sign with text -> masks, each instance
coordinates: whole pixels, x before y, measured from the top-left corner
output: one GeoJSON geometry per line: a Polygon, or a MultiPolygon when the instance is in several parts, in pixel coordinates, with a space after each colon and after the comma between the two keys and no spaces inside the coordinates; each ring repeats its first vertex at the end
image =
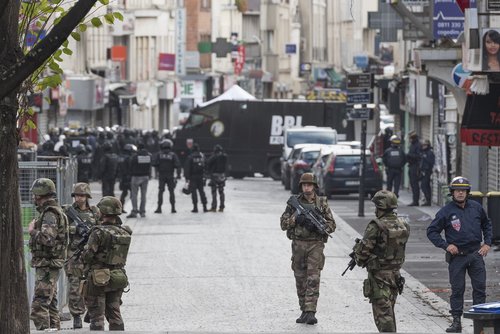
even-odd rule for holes
{"type": "Polygon", "coordinates": [[[348,92],[347,97],[347,104],[360,104],[373,103],[373,100],[372,93],[368,92],[356,93],[352,93],[348,92]]]}
{"type": "Polygon", "coordinates": [[[175,55],[176,53],[175,62],[175,71],[177,75],[185,75],[186,73],[185,55],[186,47],[186,8],[180,7],[174,10],[176,11],[175,15],[175,24],[176,34],[175,41],[176,39],[175,48],[175,55]]]}
{"type": "Polygon", "coordinates": [[[371,89],[373,86],[373,75],[370,73],[358,73],[356,74],[348,74],[347,77],[347,89],[350,90],[371,89]]]}
{"type": "Polygon", "coordinates": [[[373,109],[369,108],[359,108],[357,109],[353,108],[351,109],[347,109],[347,113],[349,121],[350,120],[369,120],[373,119],[373,109]]]}
{"type": "MultiPolygon", "coordinates": [[[[445,36],[454,39],[458,38],[459,34],[464,31],[464,14],[458,3],[454,0],[434,0],[433,25],[433,33],[435,38],[438,39],[445,36]]],[[[477,8],[476,0],[470,0],[469,4],[469,8],[477,8]]]]}

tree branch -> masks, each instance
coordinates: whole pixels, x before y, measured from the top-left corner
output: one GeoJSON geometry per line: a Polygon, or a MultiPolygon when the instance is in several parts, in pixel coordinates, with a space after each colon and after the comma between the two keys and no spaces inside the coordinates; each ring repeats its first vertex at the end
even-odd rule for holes
{"type": "Polygon", "coordinates": [[[68,12],[57,25],[55,25],[48,35],[42,40],[27,54],[17,63],[12,66],[2,73],[0,73],[0,100],[5,97],[17,87],[42,65],[62,44],[69,36],[74,29],[85,17],[93,7],[97,0],[79,0],[68,12]]]}

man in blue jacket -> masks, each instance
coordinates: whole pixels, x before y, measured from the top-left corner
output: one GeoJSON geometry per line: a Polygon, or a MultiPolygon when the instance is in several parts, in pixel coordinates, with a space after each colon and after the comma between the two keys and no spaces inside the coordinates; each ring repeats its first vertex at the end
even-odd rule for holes
{"type": "Polygon", "coordinates": [[[450,298],[450,312],[453,317],[453,321],[450,327],[445,330],[449,333],[462,333],[461,318],[463,311],[465,284],[465,272],[469,274],[473,290],[473,305],[485,303],[486,295],[486,271],[483,257],[487,255],[492,243],[492,225],[482,206],[477,202],[467,199],[471,187],[468,179],[459,176],[454,178],[450,184],[449,188],[453,201],[446,205],[437,212],[436,216],[427,229],[427,235],[430,241],[437,247],[446,251],[446,259],[449,264],[449,276],[452,292],[450,298]],[[445,240],[440,236],[443,229],[445,233],[445,240]]]}

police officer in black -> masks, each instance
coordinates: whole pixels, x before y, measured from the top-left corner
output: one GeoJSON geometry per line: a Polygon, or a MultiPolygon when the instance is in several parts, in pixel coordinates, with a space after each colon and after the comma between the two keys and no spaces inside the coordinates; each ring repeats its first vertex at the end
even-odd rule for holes
{"type": "Polygon", "coordinates": [[[207,161],[207,169],[210,176],[209,186],[211,187],[212,201],[211,208],[210,212],[216,212],[217,208],[217,191],[220,197],[220,201],[219,212],[223,212],[225,205],[225,197],[224,190],[226,178],[225,174],[226,170],[227,156],[223,151],[222,146],[215,144],[213,154],[207,161]]]}
{"type": "Polygon", "coordinates": [[[131,177],[130,164],[131,156],[137,151],[137,147],[132,144],[125,144],[123,148],[122,153],[119,157],[119,182],[120,180],[119,187],[120,191],[121,189],[120,201],[122,204],[122,214],[127,212],[123,209],[124,207],[125,201],[128,194],[131,189],[131,177]]]}
{"type": "Polygon", "coordinates": [[[144,144],[140,143],[138,146],[138,150],[130,159],[131,183],[131,192],[132,212],[126,218],[136,218],[138,213],[144,218],[146,215],[145,211],[146,205],[147,191],[149,180],[151,176],[151,170],[152,156],[145,148],[144,144]],[[138,194],[140,188],[141,196],[140,206],[138,208],[138,194]]]}
{"type": "Polygon", "coordinates": [[[422,145],[421,158],[421,163],[420,170],[421,174],[420,185],[425,198],[425,202],[424,202],[423,206],[431,206],[431,194],[432,196],[431,187],[431,177],[433,169],[435,162],[435,156],[432,149],[430,142],[427,138],[422,145]]]}
{"type": "Polygon", "coordinates": [[[162,213],[163,195],[165,188],[165,184],[167,185],[169,193],[169,198],[171,206],[171,213],[176,213],[175,206],[175,195],[174,190],[176,186],[177,180],[175,179],[174,172],[177,171],[177,175],[180,175],[181,171],[181,165],[178,156],[172,150],[172,141],[168,139],[164,139],[160,144],[160,151],[155,157],[152,165],[156,167],[159,174],[158,206],[155,213],[162,213]]]}
{"type": "Polygon", "coordinates": [[[406,158],[409,165],[409,178],[410,184],[412,191],[412,201],[408,206],[419,206],[420,190],[419,184],[420,172],[421,150],[421,145],[418,136],[414,130],[409,133],[410,142],[410,146],[406,158]]]}
{"type": "Polygon", "coordinates": [[[114,187],[117,175],[118,175],[118,155],[113,151],[112,142],[105,142],[103,145],[103,154],[100,160],[99,169],[100,167],[99,173],[100,179],[102,183],[102,196],[114,196],[114,187]]]}
{"type": "Polygon", "coordinates": [[[465,275],[468,271],[473,290],[472,296],[474,305],[484,303],[486,298],[486,272],[484,258],[490,249],[492,241],[492,225],[483,208],[478,202],[467,199],[471,186],[468,179],[458,176],[453,179],[449,187],[450,193],[453,200],[438,211],[434,219],[427,229],[427,235],[430,241],[437,247],[446,251],[446,257],[448,264],[449,276],[452,292],[450,298],[450,312],[453,317],[453,322],[446,332],[451,333],[462,333],[461,318],[463,311],[465,284],[465,275]],[[445,239],[440,235],[444,229],[445,239]]]}
{"type": "Polygon", "coordinates": [[[92,175],[92,156],[90,152],[87,152],[85,145],[81,144],[76,148],[76,157],[78,166],[77,169],[77,182],[89,183],[92,175]]]}
{"type": "Polygon", "coordinates": [[[191,191],[192,200],[193,204],[193,209],[191,212],[197,213],[198,211],[197,203],[198,203],[197,191],[199,192],[204,212],[208,212],[207,205],[207,201],[206,196],[204,190],[204,184],[205,160],[204,155],[200,152],[199,145],[195,143],[192,148],[192,152],[187,159],[184,170],[184,175],[186,179],[189,183],[189,187],[191,191]]]}
{"type": "Polygon", "coordinates": [[[390,139],[391,146],[385,150],[382,160],[386,168],[387,180],[387,190],[393,192],[399,198],[399,190],[401,182],[402,171],[403,167],[406,162],[406,157],[403,150],[400,147],[400,138],[394,134],[390,139]],[[393,189],[393,184],[394,186],[394,192],[393,189]]]}

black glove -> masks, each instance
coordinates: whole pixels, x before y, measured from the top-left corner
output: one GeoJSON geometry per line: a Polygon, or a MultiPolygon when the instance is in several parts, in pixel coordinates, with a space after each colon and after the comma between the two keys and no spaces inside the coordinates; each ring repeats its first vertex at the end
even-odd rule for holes
{"type": "Polygon", "coordinates": [[[306,218],[305,224],[304,225],[304,229],[305,227],[308,231],[312,232],[316,232],[317,230],[316,226],[313,223],[310,219],[306,218]]]}
{"type": "Polygon", "coordinates": [[[306,223],[307,219],[308,220],[306,216],[303,214],[299,214],[296,218],[296,220],[297,224],[304,227],[306,223]]]}

